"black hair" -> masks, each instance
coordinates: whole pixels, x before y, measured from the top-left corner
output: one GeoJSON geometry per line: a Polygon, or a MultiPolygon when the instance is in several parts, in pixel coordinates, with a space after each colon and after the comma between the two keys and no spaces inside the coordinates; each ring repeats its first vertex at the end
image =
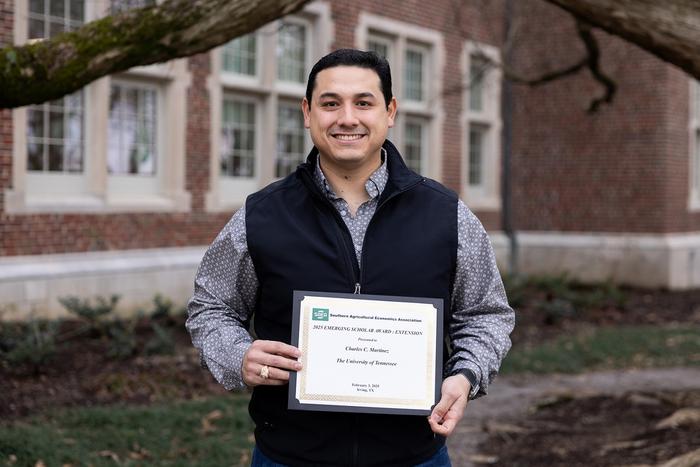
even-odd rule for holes
{"type": "Polygon", "coordinates": [[[312,68],[308,78],[306,92],[306,99],[310,107],[311,101],[312,93],[315,86],[317,74],[325,69],[340,66],[353,66],[370,69],[376,72],[380,80],[380,84],[387,108],[392,100],[392,94],[391,73],[388,61],[383,57],[371,51],[363,51],[355,49],[338,49],[321,58],[312,68]]]}

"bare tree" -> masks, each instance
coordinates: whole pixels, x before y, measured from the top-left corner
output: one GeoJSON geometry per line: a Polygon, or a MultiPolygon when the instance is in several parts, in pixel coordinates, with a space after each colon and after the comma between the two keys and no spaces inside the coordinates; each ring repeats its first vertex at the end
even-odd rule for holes
{"type": "Polygon", "coordinates": [[[158,6],[134,9],[89,23],[76,30],[47,39],[20,46],[9,46],[0,50],[0,108],[11,108],[48,101],[70,93],[101,77],[137,66],[161,62],[206,51],[239,36],[252,31],[275,19],[298,10],[310,0],[167,0],[158,6]]]}
{"type": "MultiPolygon", "coordinates": [[[[70,93],[103,76],[128,69],[134,66],[151,64],[203,52],[256,29],[275,19],[298,10],[310,0],[167,0],[158,6],[132,10],[92,22],[72,32],[27,45],[5,47],[0,53],[0,108],[12,108],[54,99],[70,93]]],[[[525,78],[505,68],[505,76],[516,82],[538,85],[588,68],[605,89],[605,94],[591,103],[593,109],[602,102],[611,101],[615,86],[598,66],[599,52],[590,26],[598,27],[640,46],[663,60],[674,64],[700,80],[700,0],[543,0],[565,9],[578,19],[578,32],[586,47],[586,55],[570,67],[545,73],[541,76],[525,78]]]]}

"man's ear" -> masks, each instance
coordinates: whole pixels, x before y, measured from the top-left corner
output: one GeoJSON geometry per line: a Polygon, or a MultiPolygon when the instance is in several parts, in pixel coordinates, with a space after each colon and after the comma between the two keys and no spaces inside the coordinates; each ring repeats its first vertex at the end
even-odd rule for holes
{"type": "Polygon", "coordinates": [[[301,105],[304,118],[304,127],[308,129],[309,127],[310,129],[310,104],[307,100],[305,96],[301,101],[301,105]]]}
{"type": "Polygon", "coordinates": [[[388,117],[388,127],[390,128],[394,126],[395,119],[397,112],[398,107],[398,103],[396,97],[392,97],[391,101],[387,107],[388,117]]]}

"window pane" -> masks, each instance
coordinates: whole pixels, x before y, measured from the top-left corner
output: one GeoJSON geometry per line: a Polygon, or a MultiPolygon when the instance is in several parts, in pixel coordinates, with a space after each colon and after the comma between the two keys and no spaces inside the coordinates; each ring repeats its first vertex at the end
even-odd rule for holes
{"type": "Polygon", "coordinates": [[[222,176],[255,177],[255,132],[256,108],[254,103],[242,101],[231,98],[226,98],[223,103],[223,114],[221,140],[221,150],[220,159],[222,176]]]}
{"type": "Polygon", "coordinates": [[[131,174],[149,176],[156,175],[157,133],[157,93],[155,89],[131,84],[125,84],[114,82],[111,87],[109,121],[108,162],[108,172],[114,174],[131,174]]]}
{"type": "Polygon", "coordinates": [[[424,61],[423,53],[415,50],[407,50],[405,58],[404,81],[404,97],[411,100],[418,101],[423,101],[423,59],[424,61]]]}
{"type": "Polygon", "coordinates": [[[228,72],[252,76],[256,76],[256,62],[257,40],[255,34],[250,34],[233,40],[225,45],[222,50],[223,69],[228,72]]]}
{"type": "Polygon", "coordinates": [[[422,164],[422,159],[423,149],[425,145],[424,136],[424,125],[416,121],[412,120],[406,122],[404,133],[404,158],[407,166],[411,169],[418,173],[421,173],[423,169],[422,164]]]}
{"type": "Polygon", "coordinates": [[[45,0],[30,0],[28,5],[28,9],[29,13],[35,13],[41,15],[45,14],[45,0]]]}
{"type": "Polygon", "coordinates": [[[468,184],[471,186],[480,186],[483,182],[483,168],[485,152],[485,140],[486,128],[481,126],[471,125],[469,131],[469,150],[468,173],[468,184]]]}
{"type": "Polygon", "coordinates": [[[305,26],[293,23],[283,23],[278,34],[277,59],[278,67],[278,79],[282,81],[289,81],[301,83],[305,82],[307,38],[307,31],[305,26]]]}
{"type": "Polygon", "coordinates": [[[44,30],[45,26],[45,22],[38,19],[30,18],[29,22],[28,39],[41,39],[45,37],[45,32],[44,30]]]}
{"type": "Polygon", "coordinates": [[[65,0],[49,0],[49,14],[54,17],[59,18],[65,18],[65,0]]]}
{"type": "Polygon", "coordinates": [[[126,11],[127,10],[135,8],[139,8],[148,6],[152,6],[156,4],[156,0],[111,0],[111,13],[114,14],[126,11]]]}
{"type": "Polygon", "coordinates": [[[84,20],[84,0],[70,0],[69,7],[69,16],[72,21],[83,22],[84,20]]]}
{"type": "Polygon", "coordinates": [[[483,111],[484,93],[484,84],[489,64],[484,58],[473,54],[470,58],[469,83],[469,109],[475,111],[483,111]]]}
{"type": "Polygon", "coordinates": [[[276,177],[283,177],[293,172],[299,164],[303,162],[306,156],[304,147],[305,135],[303,114],[299,106],[293,103],[283,103],[281,102],[278,109],[277,150],[276,173],[276,177]]]}
{"type": "Polygon", "coordinates": [[[83,115],[82,90],[69,96],[50,102],[29,107],[27,115],[27,128],[28,170],[35,171],[82,172],[83,158],[83,115]]]}
{"type": "Polygon", "coordinates": [[[63,162],[63,157],[64,153],[62,145],[54,144],[49,144],[48,149],[49,171],[58,172],[62,172],[64,167],[63,162]]]}
{"type": "Polygon", "coordinates": [[[81,26],[84,21],[84,0],[30,0],[28,11],[28,39],[36,39],[50,37],[81,26]]]}
{"type": "Polygon", "coordinates": [[[375,52],[378,55],[385,58],[388,58],[389,52],[388,44],[370,39],[368,42],[367,50],[375,52]]]}

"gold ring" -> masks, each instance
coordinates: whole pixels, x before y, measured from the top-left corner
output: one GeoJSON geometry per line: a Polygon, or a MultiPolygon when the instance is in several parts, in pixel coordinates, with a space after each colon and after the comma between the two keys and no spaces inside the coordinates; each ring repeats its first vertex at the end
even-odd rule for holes
{"type": "Polygon", "coordinates": [[[266,365],[262,365],[260,370],[259,375],[261,378],[266,379],[269,377],[269,367],[266,365]]]}

